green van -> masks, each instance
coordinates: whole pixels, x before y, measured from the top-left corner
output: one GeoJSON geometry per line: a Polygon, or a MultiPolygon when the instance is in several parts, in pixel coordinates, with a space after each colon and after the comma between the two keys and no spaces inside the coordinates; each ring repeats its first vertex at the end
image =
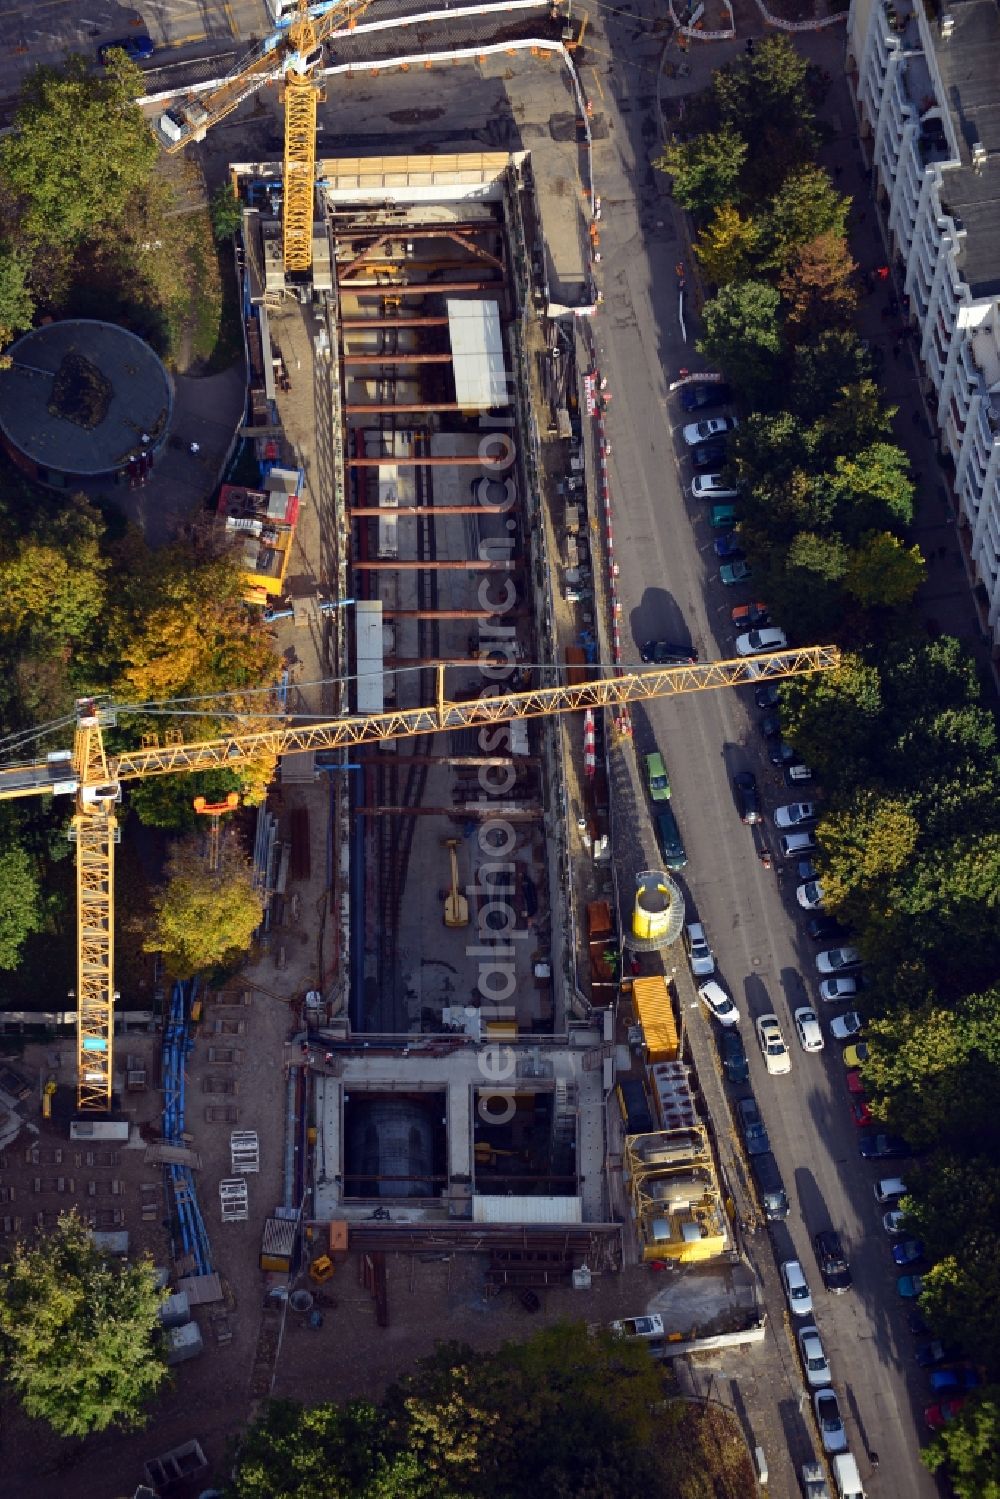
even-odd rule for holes
{"type": "Polygon", "coordinates": [[[687,857],[675,815],[671,807],[664,807],[656,816],[656,829],[659,846],[667,869],[676,871],[686,867],[687,857]]]}
{"type": "Polygon", "coordinates": [[[727,529],[733,527],[738,521],[738,510],[735,504],[719,504],[712,508],[710,518],[711,528],[720,529],[727,529]]]}
{"type": "Polygon", "coordinates": [[[645,762],[646,766],[648,790],[652,801],[659,802],[669,799],[671,795],[669,780],[663,759],[659,751],[646,756],[645,762]]]}

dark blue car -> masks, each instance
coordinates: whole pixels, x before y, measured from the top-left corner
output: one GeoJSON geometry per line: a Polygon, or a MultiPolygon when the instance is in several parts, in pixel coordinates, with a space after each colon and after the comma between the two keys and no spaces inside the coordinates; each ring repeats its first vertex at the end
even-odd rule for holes
{"type": "Polygon", "coordinates": [[[689,412],[710,408],[727,403],[731,398],[730,388],[726,384],[716,381],[708,381],[704,383],[692,383],[682,387],[680,399],[683,410],[689,412]]]}
{"type": "Polygon", "coordinates": [[[896,1265],[906,1267],[917,1263],[924,1258],[925,1248],[923,1241],[916,1239],[908,1239],[894,1246],[892,1252],[893,1260],[896,1265]]]}
{"type": "Polygon", "coordinates": [[[129,59],[135,62],[141,62],[149,59],[155,50],[153,40],[147,35],[141,33],[131,36],[114,40],[100,45],[97,52],[98,59],[101,64],[106,64],[110,51],[117,50],[123,50],[129,59]]]}
{"type": "Polygon", "coordinates": [[[740,539],[736,531],[730,531],[715,540],[714,547],[716,554],[719,558],[732,560],[741,559],[746,556],[740,544],[740,539]]]}

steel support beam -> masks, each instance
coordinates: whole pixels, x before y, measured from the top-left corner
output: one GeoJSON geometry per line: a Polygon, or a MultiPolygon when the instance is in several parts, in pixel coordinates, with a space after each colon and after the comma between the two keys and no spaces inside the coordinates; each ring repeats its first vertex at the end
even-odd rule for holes
{"type": "Polygon", "coordinates": [[[512,808],[504,802],[479,802],[457,803],[450,807],[406,806],[360,806],[353,809],[355,815],[375,817],[393,816],[400,817],[417,817],[430,816],[464,818],[491,818],[498,816],[508,821],[537,821],[544,818],[544,809],[540,806],[520,808],[512,808]]]}
{"type": "Polygon", "coordinates": [[[352,517],[375,517],[385,515],[390,515],[400,519],[421,516],[433,516],[437,517],[452,515],[489,514],[488,508],[477,504],[449,505],[443,504],[430,506],[356,506],[348,507],[348,514],[352,517]]]}
{"type": "Polygon", "coordinates": [[[520,563],[512,559],[499,559],[393,560],[380,559],[376,560],[358,560],[351,563],[354,571],[370,572],[375,571],[451,571],[482,572],[519,571],[520,563]]]}
{"type": "Polygon", "coordinates": [[[402,764],[441,765],[456,767],[475,767],[486,766],[501,767],[516,764],[538,765],[540,762],[538,757],[519,756],[501,756],[473,755],[461,756],[418,754],[363,754],[357,757],[361,764],[390,767],[402,764]]]}
{"type": "Polygon", "coordinates": [[[446,316],[419,316],[411,318],[395,317],[345,318],[340,320],[338,326],[345,330],[358,330],[384,328],[404,328],[448,326],[450,319],[446,316]]]}
{"type": "Polygon", "coordinates": [[[353,280],[341,289],[367,297],[410,297],[485,290],[498,291],[503,289],[505,283],[496,277],[487,280],[428,283],[380,282],[376,280],[366,281],[353,280]]]}
{"type": "MultiPolygon", "coordinates": [[[[475,454],[469,455],[404,457],[390,454],[379,456],[359,456],[345,459],[346,466],[350,468],[376,468],[388,465],[399,467],[449,466],[462,467],[477,467],[488,471],[499,467],[475,454]]],[[[499,434],[488,433],[488,439],[499,434]]],[[[503,471],[510,465],[505,463],[503,471]]]]}
{"type": "Polygon", "coordinates": [[[452,364],[453,357],[451,353],[403,353],[357,354],[342,352],[340,356],[342,363],[351,365],[422,364],[452,364]]]}
{"type": "Polygon", "coordinates": [[[403,414],[424,413],[434,413],[452,411],[461,411],[470,409],[457,402],[411,403],[379,402],[375,403],[345,404],[343,410],[348,415],[384,414],[389,413],[403,414]]]}

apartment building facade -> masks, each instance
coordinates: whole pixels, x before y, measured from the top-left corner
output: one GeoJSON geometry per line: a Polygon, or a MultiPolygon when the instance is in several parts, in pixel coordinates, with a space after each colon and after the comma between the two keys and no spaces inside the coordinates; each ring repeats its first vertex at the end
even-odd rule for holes
{"type": "Polygon", "coordinates": [[[951,474],[961,541],[973,581],[978,611],[996,657],[1000,657],[1000,9],[995,0],[936,0],[926,0],[852,0],[848,22],[848,65],[864,152],[873,172],[877,200],[885,217],[896,267],[918,335],[925,394],[951,474]]]}

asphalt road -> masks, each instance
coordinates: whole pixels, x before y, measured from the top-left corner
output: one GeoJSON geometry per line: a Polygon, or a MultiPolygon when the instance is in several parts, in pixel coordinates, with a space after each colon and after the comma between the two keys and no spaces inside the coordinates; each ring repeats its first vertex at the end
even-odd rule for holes
{"type": "MultiPolygon", "coordinates": [[[[870,1496],[931,1496],[937,1487],[917,1458],[928,1384],[912,1362],[913,1344],[872,1185],[877,1176],[892,1174],[897,1162],[880,1169],[860,1161],[839,1045],[830,1041],[821,1055],[802,1054],[793,1035],[792,1010],[813,1001],[824,1025],[846,1006],[822,1005],[818,997],[814,946],[804,936],[804,918],[795,905],[795,873],[764,869],[734,806],[729,777],[738,769],[756,772],[767,810],[809,794],[788,788],[768,763],[750,690],[650,703],[635,716],[637,755],[657,744],[666,759],[689,862],[684,878],[692,911],[706,926],[723,977],[740,1006],[751,1077],[792,1204],[790,1219],[751,1240],[776,1337],[783,1338],[784,1302],[775,1264],[786,1257],[800,1258],[814,1293],[819,1326],[855,1453],[870,1496]],[[812,1233],[829,1225],[840,1231],[853,1268],[855,1289],[842,1297],[825,1293],[811,1246],[812,1233]],[[768,1078],[755,1040],[753,1017],[774,1010],[794,1053],[790,1076],[768,1078]],[[878,1451],[880,1471],[871,1474],[865,1453],[878,1451]]],[[[594,164],[605,207],[601,247],[606,309],[595,323],[601,366],[612,395],[607,422],[624,636],[636,644],[654,636],[693,641],[703,659],[734,654],[729,609],[755,596],[751,586],[732,590],[720,585],[706,505],[689,497],[691,473],[680,432],[685,418],[666,383],[699,359],[680,334],[674,266],[681,254],[670,206],[647,169],[659,139],[652,131],[648,47],[634,18],[617,14],[608,19],[609,53],[624,60],[603,73],[602,108],[612,129],[594,164]]],[[[790,1453],[797,1464],[809,1455],[813,1441],[800,1398],[803,1386],[796,1362],[788,1357],[786,1387],[773,1392],[790,1453]]],[[[693,61],[689,88],[726,57],[725,49],[693,61]]],[[[695,1046],[704,1055],[711,1044],[708,1019],[695,1019],[695,1046]]],[[[844,45],[831,39],[831,62],[844,45]]]]}

